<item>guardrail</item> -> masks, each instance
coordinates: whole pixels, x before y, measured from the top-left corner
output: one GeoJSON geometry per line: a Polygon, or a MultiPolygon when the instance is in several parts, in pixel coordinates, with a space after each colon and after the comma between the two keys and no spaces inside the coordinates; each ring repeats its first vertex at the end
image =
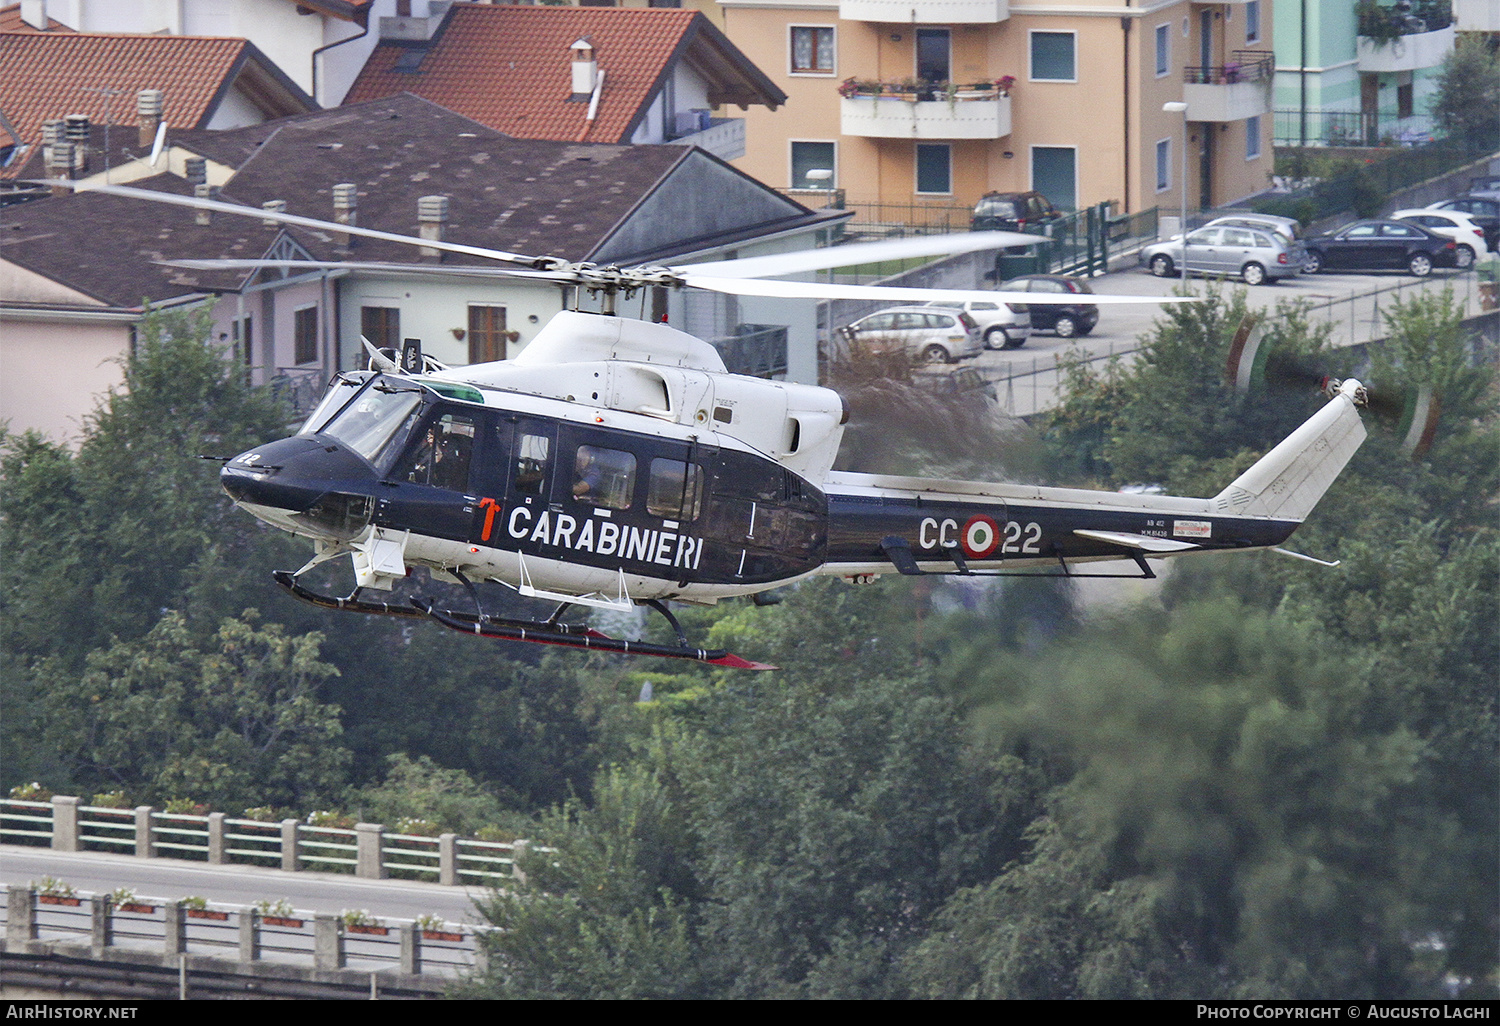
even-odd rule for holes
{"type": "Polygon", "coordinates": [[[49,891],[9,885],[4,906],[4,948],[7,954],[41,954],[83,945],[95,960],[151,962],[187,968],[187,956],[237,962],[244,966],[273,962],[278,968],[301,966],[320,971],[351,970],[370,974],[371,996],[379,985],[374,974],[439,977],[452,980],[484,965],[483,929],[454,923],[393,919],[356,922],[337,915],[281,908],[270,911],[248,906],[90,893],[49,891]]]}
{"type": "Polygon", "coordinates": [[[507,843],[465,838],[447,832],[436,837],[388,832],[381,824],[356,824],[352,829],[310,825],[294,819],[271,822],[227,817],[223,812],[200,815],[169,813],[147,806],[119,809],[83,805],[76,796],[55,796],[47,802],[0,798],[0,842],[49,847],[62,852],[101,851],[145,857],[169,857],[209,863],[268,866],[293,871],[308,869],[348,873],[367,878],[397,877],[433,881],[448,885],[486,885],[520,876],[515,857],[526,842],[507,843]]]}

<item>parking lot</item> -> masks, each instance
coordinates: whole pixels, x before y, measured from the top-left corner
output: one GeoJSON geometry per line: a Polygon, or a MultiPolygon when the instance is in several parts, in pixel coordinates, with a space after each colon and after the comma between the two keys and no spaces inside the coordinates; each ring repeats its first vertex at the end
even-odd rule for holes
{"type": "MultiPolygon", "coordinates": [[[[1330,323],[1334,345],[1348,345],[1385,337],[1384,311],[1398,299],[1451,287],[1466,316],[1479,314],[1478,283],[1474,271],[1436,270],[1426,279],[1395,272],[1300,275],[1277,284],[1247,288],[1233,279],[1222,285],[1194,277],[1189,286],[1200,294],[1208,288],[1227,287],[1244,289],[1251,307],[1274,312],[1279,302],[1306,301],[1314,317],[1330,323]]],[[[1034,333],[1023,347],[1007,351],[987,351],[963,365],[978,367],[986,378],[995,383],[1000,402],[1009,413],[1024,417],[1055,405],[1058,382],[1057,359],[1069,350],[1078,347],[1100,361],[1116,355],[1129,359],[1161,313],[1160,307],[1103,305],[1098,326],[1089,336],[1065,340],[1048,333],[1034,333]]],[[[1181,291],[1181,278],[1156,278],[1143,268],[1133,265],[1089,281],[1096,294],[1171,296],[1181,291]]]]}

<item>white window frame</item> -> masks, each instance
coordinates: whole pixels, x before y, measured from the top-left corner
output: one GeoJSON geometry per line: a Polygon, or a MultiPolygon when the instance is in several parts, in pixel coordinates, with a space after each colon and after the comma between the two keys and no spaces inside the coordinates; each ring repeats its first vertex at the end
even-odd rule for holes
{"type": "Polygon", "coordinates": [[[1034,179],[1035,163],[1035,151],[1039,149],[1060,150],[1071,150],[1074,154],[1073,202],[1076,209],[1080,199],[1081,164],[1079,157],[1080,147],[1073,145],[1047,144],[1033,144],[1029,146],[1027,171],[1029,180],[1028,189],[1032,191],[1040,191],[1034,179]]]}
{"type": "Polygon", "coordinates": [[[1077,83],[1079,66],[1078,32],[1074,30],[1051,29],[1047,30],[1028,29],[1027,60],[1028,81],[1042,83],[1077,83]],[[1039,33],[1053,35],[1068,35],[1072,37],[1073,62],[1073,77],[1068,79],[1054,78],[1040,79],[1036,78],[1032,64],[1033,52],[1033,36],[1039,33]]]}
{"type": "Polygon", "coordinates": [[[1165,22],[1155,27],[1154,31],[1156,50],[1156,72],[1155,77],[1159,79],[1169,76],[1171,72],[1171,47],[1170,22],[1165,22]]]}
{"type": "Polygon", "coordinates": [[[793,178],[795,167],[793,152],[794,145],[800,143],[825,144],[832,144],[834,157],[832,170],[834,174],[827,187],[830,191],[839,187],[839,143],[837,139],[795,138],[787,140],[787,172],[786,179],[791,189],[807,189],[811,186],[796,183],[793,178]]]}
{"type": "Polygon", "coordinates": [[[1246,118],[1246,161],[1258,160],[1262,154],[1260,115],[1256,115],[1246,118]]]}
{"type": "Polygon", "coordinates": [[[786,47],[786,59],[787,75],[794,77],[828,78],[837,76],[838,67],[838,34],[837,25],[825,23],[794,23],[787,26],[786,47]],[[826,29],[832,33],[832,67],[830,71],[808,70],[799,70],[794,67],[795,37],[797,29],[821,30],[826,29]]]}
{"type": "Polygon", "coordinates": [[[954,192],[954,169],[953,148],[951,144],[936,142],[918,142],[913,145],[913,194],[927,196],[952,196],[954,192]],[[921,192],[917,187],[920,181],[920,171],[919,150],[921,146],[941,147],[947,151],[948,157],[948,190],[943,192],[921,192]]]}
{"type": "Polygon", "coordinates": [[[1155,149],[1157,194],[1161,194],[1171,191],[1173,187],[1172,174],[1173,161],[1172,156],[1172,137],[1156,140],[1155,149]]]}
{"type": "Polygon", "coordinates": [[[1262,37],[1261,8],[1259,0],[1250,0],[1246,5],[1246,44],[1260,42],[1262,37]],[[1250,16],[1250,7],[1253,7],[1255,15],[1253,20],[1250,16]]]}

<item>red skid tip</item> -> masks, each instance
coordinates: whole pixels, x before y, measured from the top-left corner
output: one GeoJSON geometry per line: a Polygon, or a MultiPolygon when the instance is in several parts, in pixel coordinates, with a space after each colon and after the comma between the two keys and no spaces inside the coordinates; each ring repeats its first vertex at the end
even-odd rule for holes
{"type": "Polygon", "coordinates": [[[779,666],[757,662],[747,660],[731,653],[727,653],[715,659],[705,660],[708,664],[738,669],[761,670],[780,670],[779,666]]]}

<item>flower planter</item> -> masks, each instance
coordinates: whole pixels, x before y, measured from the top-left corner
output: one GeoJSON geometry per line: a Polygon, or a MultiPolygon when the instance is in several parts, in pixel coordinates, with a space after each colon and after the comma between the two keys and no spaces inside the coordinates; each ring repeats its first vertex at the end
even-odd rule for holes
{"type": "Polygon", "coordinates": [[[421,935],[422,939],[428,941],[440,941],[456,943],[463,941],[463,935],[460,933],[432,930],[422,930],[421,935]]]}
{"type": "Polygon", "coordinates": [[[73,907],[79,907],[82,903],[82,899],[77,897],[69,897],[60,895],[44,894],[40,894],[38,897],[38,903],[53,905],[73,907]]]}
{"type": "Polygon", "coordinates": [[[230,913],[227,911],[200,909],[185,909],[185,913],[187,917],[216,921],[228,921],[230,913]]]}
{"type": "Polygon", "coordinates": [[[157,907],[152,905],[130,902],[120,904],[116,906],[116,911],[120,912],[142,914],[153,914],[157,911],[157,907]]]}
{"type": "Polygon", "coordinates": [[[350,925],[345,928],[347,933],[372,935],[375,936],[387,936],[389,932],[389,928],[381,926],[361,925],[350,925]]]}
{"type": "Polygon", "coordinates": [[[262,925],[299,929],[304,928],[304,920],[296,918],[283,917],[277,916],[262,916],[261,921],[262,925]]]}

